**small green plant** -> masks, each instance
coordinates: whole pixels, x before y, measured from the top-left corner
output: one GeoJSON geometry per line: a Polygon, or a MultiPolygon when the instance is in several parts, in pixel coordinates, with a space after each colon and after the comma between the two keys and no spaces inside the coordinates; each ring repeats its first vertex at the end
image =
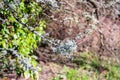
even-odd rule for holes
{"type": "Polygon", "coordinates": [[[112,59],[108,61],[107,59],[107,61],[103,59],[101,61],[100,58],[97,54],[88,52],[82,52],[84,53],[79,53],[79,55],[77,55],[77,56],[73,58],[73,63],[77,63],[78,67],[77,68],[73,68],[67,67],[65,66],[62,71],[61,75],[65,77],[60,78],[62,77],[58,76],[52,80],[59,80],[63,79],[68,80],[119,80],[120,78],[120,69],[119,64],[116,64],[116,63],[112,61],[112,59]],[[114,63],[111,64],[107,63],[110,61],[114,63]]]}
{"type": "MultiPolygon", "coordinates": [[[[100,79],[107,80],[119,80],[120,78],[119,73],[120,75],[120,69],[119,64],[117,64],[108,58],[108,60],[104,60],[104,59],[101,60],[100,56],[97,55],[97,54],[89,52],[85,52],[81,53],[76,57],[73,58],[73,63],[77,63],[79,66],[79,70],[76,70],[78,74],[79,71],[79,74],[77,75],[81,75],[79,76],[84,75],[78,79],[81,80],[90,80],[88,79],[96,80],[100,79]],[[83,77],[87,79],[85,79],[81,78],[83,77]],[[110,65],[109,62],[112,62],[110,65]],[[84,74],[85,71],[85,76],[84,74]],[[91,74],[92,72],[92,76],[91,74]]],[[[72,75],[71,74],[72,78],[74,76],[71,72],[70,69],[68,70],[70,71],[69,74],[71,73],[72,75]]],[[[71,79],[71,80],[75,80],[73,79],[75,78],[71,79]]],[[[74,68],[73,72],[75,70],[74,68]]]]}
{"type": "Polygon", "coordinates": [[[66,76],[68,80],[89,80],[90,78],[90,77],[87,72],[86,72],[83,70],[76,69],[72,69],[65,67],[65,69],[64,69],[66,73],[66,76]]]}

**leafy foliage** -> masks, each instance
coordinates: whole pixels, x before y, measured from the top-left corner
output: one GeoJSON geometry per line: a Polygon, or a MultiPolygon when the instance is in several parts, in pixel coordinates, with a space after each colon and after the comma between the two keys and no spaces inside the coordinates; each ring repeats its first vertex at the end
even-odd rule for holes
{"type": "MultiPolygon", "coordinates": [[[[19,52],[15,54],[19,54],[23,56],[27,64],[27,62],[30,63],[26,65],[31,65],[32,63],[32,67],[35,68],[37,67],[37,63],[35,59],[35,57],[33,53],[33,49],[37,48],[37,45],[38,41],[41,41],[41,38],[32,32],[27,29],[29,29],[34,30],[40,34],[40,35],[44,34],[44,30],[42,30],[46,27],[46,23],[45,20],[40,19],[40,17],[39,17],[42,13],[42,9],[36,2],[32,1],[26,2],[23,0],[21,2],[18,0],[17,4],[15,0],[6,0],[5,2],[4,0],[3,8],[0,9],[0,15],[1,19],[6,20],[5,22],[1,21],[0,26],[0,48],[11,49],[13,48],[19,52]]],[[[19,61],[21,59],[17,58],[20,56],[15,57],[15,58],[19,64],[18,66],[15,66],[17,71],[21,71],[18,69],[22,69],[26,78],[31,77],[29,76],[33,77],[34,73],[37,74],[39,73],[35,71],[33,71],[27,68],[19,61]]],[[[1,60],[4,61],[4,58],[7,62],[8,60],[9,59],[2,56],[0,56],[1,60]]],[[[7,52],[8,57],[9,56],[12,56],[10,53],[7,52]]],[[[1,54],[4,54],[4,52],[1,52],[1,54]]]]}

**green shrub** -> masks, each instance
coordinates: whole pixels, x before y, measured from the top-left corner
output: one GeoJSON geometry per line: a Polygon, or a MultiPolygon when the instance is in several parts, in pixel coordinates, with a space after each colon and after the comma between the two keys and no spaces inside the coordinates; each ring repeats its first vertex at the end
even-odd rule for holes
{"type": "MultiPolygon", "coordinates": [[[[42,13],[42,9],[36,2],[32,1],[26,2],[23,0],[20,2],[16,3],[16,1],[14,0],[6,0],[2,6],[4,7],[0,9],[0,15],[3,15],[0,18],[2,19],[0,25],[0,47],[1,49],[13,49],[17,51],[19,53],[15,53],[16,55],[18,54],[18,56],[16,56],[12,54],[9,53],[9,50],[8,50],[7,55],[7,57],[10,56],[14,57],[10,59],[14,59],[18,60],[13,64],[19,64],[14,67],[16,67],[15,70],[21,73],[23,72],[25,77],[27,78],[31,76],[33,79],[35,74],[38,74],[38,72],[26,67],[25,65],[30,65],[34,68],[38,67],[36,66],[38,65],[33,52],[33,49],[37,48],[37,44],[40,40],[41,42],[41,37],[33,33],[33,31],[35,31],[41,35],[44,34],[44,28],[46,27],[46,23],[45,20],[39,18],[41,17],[39,17],[42,13]],[[27,63],[26,64],[21,61],[19,60],[24,60],[22,61],[27,63]],[[18,57],[21,56],[23,57],[18,57]]],[[[1,60],[5,60],[3,59],[6,58],[6,60],[8,60],[7,58],[2,56],[0,55],[1,60]]],[[[6,50],[0,50],[1,51],[0,53],[4,54],[4,52],[2,52],[6,50]]]]}

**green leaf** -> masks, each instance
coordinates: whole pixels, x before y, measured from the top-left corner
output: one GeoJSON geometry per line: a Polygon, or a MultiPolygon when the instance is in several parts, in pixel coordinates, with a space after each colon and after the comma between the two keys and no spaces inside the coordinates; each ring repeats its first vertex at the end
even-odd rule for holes
{"type": "Polygon", "coordinates": [[[24,76],[26,80],[30,78],[30,71],[28,70],[24,72],[24,76]]]}
{"type": "Polygon", "coordinates": [[[35,71],[35,76],[36,80],[39,80],[39,72],[37,71],[35,71]]]}
{"type": "Polygon", "coordinates": [[[28,19],[26,18],[22,18],[21,20],[24,24],[28,22],[28,19]]]}
{"type": "Polygon", "coordinates": [[[37,60],[36,62],[33,58],[31,62],[34,68],[35,67],[36,67],[38,63],[37,64],[37,60]]]}

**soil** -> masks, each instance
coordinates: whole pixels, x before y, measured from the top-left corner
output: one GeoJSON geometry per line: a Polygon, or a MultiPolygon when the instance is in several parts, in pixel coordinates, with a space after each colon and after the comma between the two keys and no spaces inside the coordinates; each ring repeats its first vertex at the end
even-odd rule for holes
{"type": "MultiPolygon", "coordinates": [[[[92,32],[88,37],[85,37],[81,39],[77,39],[76,41],[78,42],[78,53],[83,52],[87,52],[89,51],[98,54],[101,58],[104,57],[111,57],[116,59],[116,61],[120,59],[120,54],[119,56],[120,50],[120,17],[114,14],[115,15],[108,14],[107,11],[103,14],[105,15],[101,15],[102,11],[101,6],[100,9],[96,12],[92,12],[96,10],[96,8],[94,5],[95,3],[93,4],[90,2],[89,1],[80,5],[82,4],[75,1],[77,0],[62,0],[66,3],[60,7],[61,10],[68,10],[68,12],[66,11],[66,13],[59,11],[61,12],[54,12],[56,13],[51,12],[52,14],[48,16],[50,17],[54,17],[54,19],[50,20],[50,21],[47,26],[46,31],[46,32],[50,33],[50,37],[57,39],[63,40],[67,38],[72,39],[73,39],[80,33],[84,33],[85,30],[90,28],[89,25],[89,24],[94,23],[90,21],[86,21],[82,15],[82,13],[87,11],[87,12],[91,13],[91,15],[95,14],[98,21],[98,24],[96,24],[97,29],[92,32]],[[69,20],[64,20],[67,19],[69,20]]],[[[62,56],[54,54],[47,46],[47,48],[40,46],[38,50],[37,51],[39,54],[39,61],[44,64],[42,68],[43,68],[43,71],[40,76],[42,77],[42,80],[47,80],[49,79],[44,77],[48,76],[49,77],[53,76],[53,77],[57,75],[52,73],[55,73],[51,71],[51,69],[56,71],[56,68],[54,68],[56,66],[54,66],[50,63],[53,62],[60,65],[59,68],[57,66],[57,71],[58,73],[60,69],[61,71],[62,66],[65,65],[69,67],[75,68],[78,66],[74,63],[70,62],[71,61],[67,59],[62,56]],[[48,69],[49,66],[49,70],[46,71],[46,69],[48,69]],[[46,65],[48,65],[47,68],[46,67],[46,65]],[[52,65],[53,68],[50,66],[52,65]],[[43,72],[45,71],[46,73],[43,72]],[[42,49],[44,50],[41,50],[42,49]]],[[[110,11],[115,9],[113,9],[111,7],[110,11]]],[[[100,7],[98,6],[96,7],[98,8],[100,7]]],[[[115,6],[114,4],[113,6],[115,6]]],[[[120,9],[119,7],[118,9],[120,9]]]]}

